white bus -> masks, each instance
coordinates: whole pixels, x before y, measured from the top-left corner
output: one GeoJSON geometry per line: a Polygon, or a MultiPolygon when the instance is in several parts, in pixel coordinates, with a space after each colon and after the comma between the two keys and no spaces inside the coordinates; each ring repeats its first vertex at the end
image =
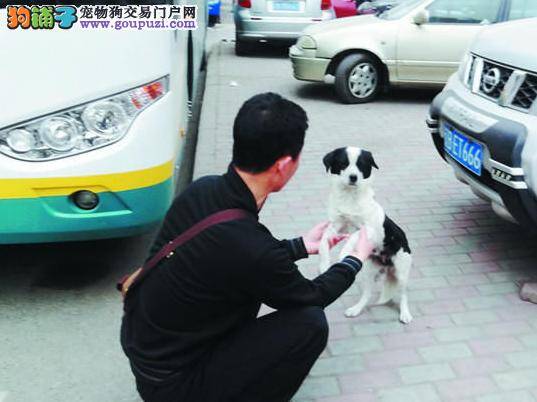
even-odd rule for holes
{"type": "MultiPolygon", "coordinates": [[[[189,108],[196,95],[198,76],[203,63],[207,12],[206,0],[174,0],[167,4],[198,5],[198,30],[144,30],[84,29],[76,25],[71,29],[8,29],[5,1],[0,8],[0,244],[51,242],[122,237],[148,232],[160,223],[174,196],[189,119],[189,108]]],[[[110,1],[101,3],[123,5],[165,3],[161,1],[110,1]]],[[[89,4],[85,1],[66,1],[53,4],[89,4]]]]}

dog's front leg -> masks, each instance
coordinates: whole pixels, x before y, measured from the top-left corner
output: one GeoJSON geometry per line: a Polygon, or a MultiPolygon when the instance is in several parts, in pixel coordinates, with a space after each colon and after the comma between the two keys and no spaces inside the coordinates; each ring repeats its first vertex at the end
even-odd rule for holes
{"type": "Polygon", "coordinates": [[[354,249],[359,237],[359,231],[357,231],[351,235],[347,240],[340,253],[339,258],[341,260],[350,254],[353,250],[354,249]]]}
{"type": "Polygon", "coordinates": [[[319,248],[320,266],[320,272],[323,273],[327,271],[330,267],[331,263],[330,258],[330,238],[336,234],[334,228],[332,224],[330,225],[323,234],[320,244],[319,248]]]}

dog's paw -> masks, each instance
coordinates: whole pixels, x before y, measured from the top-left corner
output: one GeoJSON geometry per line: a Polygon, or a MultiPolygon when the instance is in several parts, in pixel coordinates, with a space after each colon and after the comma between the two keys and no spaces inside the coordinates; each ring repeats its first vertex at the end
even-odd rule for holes
{"type": "Polygon", "coordinates": [[[344,314],[347,318],[350,318],[358,316],[361,313],[362,309],[360,306],[354,306],[347,309],[344,314]]]}
{"type": "Polygon", "coordinates": [[[400,315],[399,319],[401,323],[405,324],[409,324],[413,319],[413,318],[410,312],[406,311],[407,312],[401,312],[400,315]]]}

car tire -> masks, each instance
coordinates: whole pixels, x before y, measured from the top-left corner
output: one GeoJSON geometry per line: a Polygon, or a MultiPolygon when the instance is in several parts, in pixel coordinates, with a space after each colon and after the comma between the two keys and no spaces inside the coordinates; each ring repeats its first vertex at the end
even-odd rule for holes
{"type": "Polygon", "coordinates": [[[208,21],[208,26],[210,27],[214,27],[216,23],[220,22],[219,21],[219,16],[215,15],[210,15],[208,21]]]}
{"type": "Polygon", "coordinates": [[[339,64],[336,69],[335,76],[335,88],[337,96],[343,103],[352,104],[366,103],[375,99],[379,94],[382,84],[382,69],[378,62],[372,57],[367,54],[362,53],[347,55],[339,64]]]}
{"type": "Polygon", "coordinates": [[[236,38],[235,45],[235,54],[238,56],[245,56],[249,55],[252,51],[252,47],[251,43],[243,41],[242,41],[238,38],[236,38]]]}

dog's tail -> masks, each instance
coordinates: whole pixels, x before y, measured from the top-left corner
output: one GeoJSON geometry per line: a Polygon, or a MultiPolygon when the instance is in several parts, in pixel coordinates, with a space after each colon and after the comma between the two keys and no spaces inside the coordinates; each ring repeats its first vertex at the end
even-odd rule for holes
{"type": "Polygon", "coordinates": [[[392,277],[388,274],[383,287],[379,298],[377,302],[378,305],[384,304],[390,301],[396,296],[398,288],[398,282],[396,278],[392,277]]]}

